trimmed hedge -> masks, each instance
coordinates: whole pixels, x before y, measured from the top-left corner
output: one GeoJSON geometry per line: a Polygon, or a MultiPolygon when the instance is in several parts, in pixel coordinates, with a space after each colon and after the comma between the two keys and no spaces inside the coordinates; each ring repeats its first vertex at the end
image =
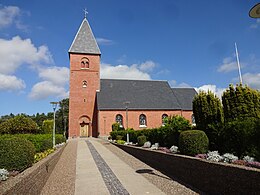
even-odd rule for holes
{"type": "Polygon", "coordinates": [[[189,131],[184,131],[180,133],[179,142],[179,149],[182,154],[194,156],[194,155],[203,153],[203,154],[207,152],[208,148],[209,142],[207,135],[206,136],[205,132],[198,130],[187,130],[189,131]]]}
{"type": "Polygon", "coordinates": [[[1,136],[0,143],[0,167],[6,169],[10,171],[13,170],[22,171],[32,165],[34,161],[35,149],[34,145],[29,141],[28,140],[16,137],[7,137],[3,139],[1,136]]]}
{"type": "MultiPolygon", "coordinates": [[[[2,139],[16,137],[25,139],[31,141],[33,144],[37,153],[40,152],[42,152],[48,149],[51,149],[52,147],[52,134],[18,134],[12,135],[6,134],[4,135],[0,135],[0,140],[2,139]]],[[[55,134],[56,144],[58,144],[66,141],[66,139],[60,134],[55,134]]]]}
{"type": "Polygon", "coordinates": [[[188,120],[181,116],[176,115],[178,116],[169,116],[169,117],[165,119],[165,126],[164,126],[157,128],[140,130],[136,130],[114,131],[110,132],[110,134],[113,140],[116,140],[117,135],[119,135],[123,136],[123,140],[126,140],[126,135],[128,131],[129,134],[129,141],[135,143],[139,142],[138,141],[137,139],[139,135],[140,136],[144,135],[151,143],[157,143],[161,146],[171,147],[173,145],[178,145],[178,140],[180,132],[191,129],[191,126],[188,120]]]}

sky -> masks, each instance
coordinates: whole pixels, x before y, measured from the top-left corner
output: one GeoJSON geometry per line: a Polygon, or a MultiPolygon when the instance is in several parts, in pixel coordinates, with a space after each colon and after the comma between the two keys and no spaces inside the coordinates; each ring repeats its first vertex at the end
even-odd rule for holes
{"type": "Polygon", "coordinates": [[[31,114],[52,112],[51,101],[59,101],[69,96],[69,59],[68,50],[84,17],[84,8],[88,11],[87,18],[101,51],[101,78],[159,80],[167,80],[172,87],[193,87],[197,90],[211,90],[219,96],[231,83],[235,84],[239,82],[234,43],[237,42],[243,82],[253,88],[260,90],[260,19],[249,18],[249,10],[259,1],[243,0],[221,0],[217,1],[209,0],[138,0],[65,0],[61,1],[55,0],[0,0],[0,116],[10,114],[26,113],[31,114]]]}

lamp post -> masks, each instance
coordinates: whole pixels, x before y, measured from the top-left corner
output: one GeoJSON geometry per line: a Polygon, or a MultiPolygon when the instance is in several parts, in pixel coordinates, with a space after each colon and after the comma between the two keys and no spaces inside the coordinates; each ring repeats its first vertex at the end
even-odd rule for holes
{"type": "Polygon", "coordinates": [[[249,16],[253,18],[260,18],[260,3],[258,3],[252,7],[249,13],[249,16]]]}
{"type": "Polygon", "coordinates": [[[129,139],[128,126],[128,106],[130,103],[131,102],[128,101],[124,102],[124,103],[126,107],[126,123],[127,137],[127,143],[129,143],[129,139]]]}
{"type": "Polygon", "coordinates": [[[106,137],[106,116],[103,116],[104,122],[104,133],[106,137]]]}
{"type": "Polygon", "coordinates": [[[58,102],[50,102],[51,106],[52,105],[54,113],[53,129],[53,149],[55,146],[55,117],[57,105],[60,103],[58,102]]]}
{"type": "Polygon", "coordinates": [[[64,136],[66,140],[67,138],[66,134],[66,130],[67,126],[66,128],[67,120],[67,116],[64,116],[64,136]]]}

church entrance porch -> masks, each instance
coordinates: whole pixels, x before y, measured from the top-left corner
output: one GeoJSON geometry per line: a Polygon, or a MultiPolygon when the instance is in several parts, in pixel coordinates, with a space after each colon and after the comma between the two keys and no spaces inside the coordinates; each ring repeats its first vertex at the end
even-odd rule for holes
{"type": "Polygon", "coordinates": [[[89,117],[85,115],[84,117],[84,115],[79,118],[78,126],[79,124],[78,129],[79,133],[77,134],[81,137],[91,137],[92,135],[92,125],[91,121],[89,117]]]}
{"type": "Polygon", "coordinates": [[[81,123],[80,126],[80,137],[88,137],[89,135],[89,123],[81,123]]]}

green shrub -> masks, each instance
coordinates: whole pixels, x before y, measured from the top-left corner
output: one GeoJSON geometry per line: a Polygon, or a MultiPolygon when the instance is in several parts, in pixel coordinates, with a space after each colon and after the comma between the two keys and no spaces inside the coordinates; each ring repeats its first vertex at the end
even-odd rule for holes
{"type": "MultiPolygon", "coordinates": [[[[0,139],[16,137],[21,138],[28,140],[32,142],[35,148],[37,153],[45,151],[47,149],[53,148],[52,147],[52,134],[16,134],[14,135],[2,135],[1,134],[0,139]]],[[[65,138],[60,134],[55,134],[56,144],[58,144],[64,142],[65,142],[65,138]]]]}
{"type": "Polygon", "coordinates": [[[119,144],[123,144],[121,145],[125,144],[125,141],[123,140],[118,140],[116,142],[119,144]]]}
{"type": "Polygon", "coordinates": [[[29,141],[25,139],[14,137],[10,138],[0,139],[0,162],[1,168],[4,168],[10,171],[13,170],[21,171],[29,167],[33,164],[34,161],[35,149],[34,145],[29,141]]]}
{"type": "Polygon", "coordinates": [[[125,140],[126,142],[127,138],[127,132],[129,135],[129,141],[135,143],[137,143],[137,137],[143,134],[143,131],[139,130],[136,130],[136,131],[132,129],[127,130],[115,131],[110,132],[110,137],[111,135],[112,140],[118,140],[117,137],[118,135],[122,136],[122,140],[125,140]]]}
{"type": "Polygon", "coordinates": [[[227,122],[224,129],[222,134],[223,144],[223,149],[222,147],[223,152],[233,153],[234,154],[239,157],[241,157],[247,155],[254,157],[258,159],[259,158],[259,154],[260,146],[259,148],[260,132],[260,124],[260,119],[252,118],[245,118],[247,119],[243,119],[235,120],[231,122],[227,122]]]}
{"type": "Polygon", "coordinates": [[[138,146],[143,146],[146,141],[147,141],[146,136],[142,135],[143,136],[138,136],[137,139],[138,146]]]}
{"type": "Polygon", "coordinates": [[[205,132],[198,130],[187,130],[189,131],[184,131],[180,133],[179,142],[179,149],[182,154],[189,155],[193,156],[197,154],[201,154],[206,153],[208,149],[209,141],[205,133],[205,132]]]}
{"type": "Polygon", "coordinates": [[[120,129],[120,124],[118,123],[113,123],[112,126],[112,131],[119,131],[120,129]]]}
{"type": "Polygon", "coordinates": [[[124,137],[124,136],[126,133],[126,131],[113,131],[111,132],[110,133],[110,134],[112,138],[112,140],[117,140],[117,136],[119,135],[123,137],[124,137]]]}
{"type": "Polygon", "coordinates": [[[112,131],[121,131],[125,130],[123,126],[119,126],[121,125],[118,123],[113,123],[112,126],[112,131]]]}
{"type": "Polygon", "coordinates": [[[122,140],[123,138],[123,136],[119,135],[117,135],[116,138],[116,140],[122,140]]]}
{"type": "Polygon", "coordinates": [[[13,134],[30,133],[39,133],[40,131],[40,130],[37,124],[30,118],[23,115],[18,115],[13,118],[11,118],[4,122],[0,124],[0,134],[13,134]]]}
{"type": "Polygon", "coordinates": [[[47,150],[53,148],[53,140],[51,139],[47,139],[43,140],[41,145],[41,149],[40,149],[42,152],[47,150]]]}
{"type": "Polygon", "coordinates": [[[50,134],[53,132],[53,124],[54,124],[53,120],[44,120],[42,125],[42,129],[43,133],[50,134]]]}
{"type": "Polygon", "coordinates": [[[46,151],[38,153],[35,154],[34,159],[34,163],[35,163],[41,160],[46,157],[50,154],[54,152],[56,150],[52,149],[47,149],[46,151]]]}

